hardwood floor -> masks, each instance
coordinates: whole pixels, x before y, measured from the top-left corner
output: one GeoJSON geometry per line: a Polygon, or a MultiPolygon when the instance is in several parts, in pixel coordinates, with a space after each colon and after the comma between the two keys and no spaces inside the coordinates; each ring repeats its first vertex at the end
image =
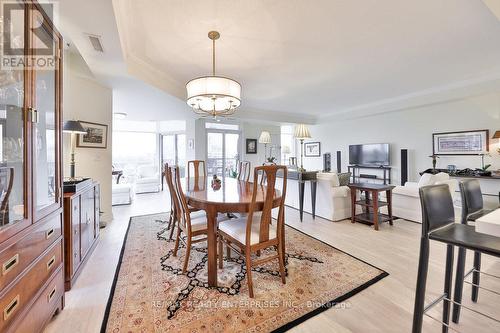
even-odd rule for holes
{"type": "MultiPolygon", "coordinates": [[[[303,223],[299,222],[298,211],[288,208],[285,217],[288,224],[356,257],[387,271],[390,275],[381,281],[354,296],[336,308],[328,310],[290,330],[296,332],[411,332],[411,327],[421,225],[397,219],[392,227],[384,223],[377,232],[368,226],[360,224],[351,224],[350,221],[332,222],[319,218],[313,221],[310,215],[305,214],[303,223]]],[[[130,216],[162,212],[168,211],[170,202],[166,191],[155,194],[145,194],[137,195],[133,204],[129,206],[118,206],[113,208],[114,219],[105,229],[101,229],[101,240],[71,291],[66,294],[66,307],[47,327],[46,332],[99,332],[115,270],[130,216]]],[[[432,243],[427,288],[427,301],[440,294],[443,287],[445,252],[445,245],[432,243]]],[[[476,333],[500,331],[500,325],[466,310],[462,310],[461,324],[454,327],[463,332],[472,332],[476,333]]],[[[479,302],[471,306],[500,319],[500,296],[480,290],[479,302]]],[[[500,260],[491,257],[483,256],[483,271],[500,276],[500,260]]],[[[490,277],[482,276],[481,286],[500,290],[500,282],[490,277]]],[[[425,317],[424,332],[439,332],[441,325],[425,317]]],[[[470,287],[466,285],[464,289],[464,304],[470,304],[470,287]]],[[[439,319],[441,306],[436,306],[429,313],[439,319]]],[[[472,253],[467,254],[467,270],[470,266],[472,261],[472,253]]]]}

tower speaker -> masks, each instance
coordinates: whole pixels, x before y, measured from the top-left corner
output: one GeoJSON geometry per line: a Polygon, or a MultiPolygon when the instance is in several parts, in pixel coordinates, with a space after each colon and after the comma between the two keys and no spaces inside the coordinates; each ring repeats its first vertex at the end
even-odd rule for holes
{"type": "Polygon", "coordinates": [[[337,151],[336,153],[337,167],[337,173],[341,173],[341,151],[337,151]]]}
{"type": "Polygon", "coordinates": [[[406,149],[401,149],[401,185],[403,186],[408,180],[408,150],[406,149]]]}
{"type": "Polygon", "coordinates": [[[323,154],[323,171],[326,172],[330,172],[331,170],[331,155],[330,153],[327,153],[323,154]]]}

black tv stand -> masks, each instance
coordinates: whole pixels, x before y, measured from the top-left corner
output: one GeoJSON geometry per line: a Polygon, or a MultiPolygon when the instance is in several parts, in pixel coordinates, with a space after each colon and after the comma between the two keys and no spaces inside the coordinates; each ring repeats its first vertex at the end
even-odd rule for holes
{"type": "Polygon", "coordinates": [[[387,166],[377,165],[368,166],[358,165],[349,165],[348,170],[351,174],[351,183],[359,183],[363,182],[363,179],[366,179],[382,181],[385,186],[391,183],[391,167],[387,166]],[[383,176],[369,174],[362,174],[361,170],[383,170],[383,176]]]}

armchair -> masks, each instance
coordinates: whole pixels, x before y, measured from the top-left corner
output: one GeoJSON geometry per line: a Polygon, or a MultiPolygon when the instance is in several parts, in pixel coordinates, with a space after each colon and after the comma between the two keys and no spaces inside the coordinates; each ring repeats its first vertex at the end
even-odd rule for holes
{"type": "Polygon", "coordinates": [[[160,178],[158,170],[155,166],[148,165],[146,166],[139,166],[137,169],[137,174],[135,182],[135,194],[142,193],[159,192],[160,186],[160,178]]]}

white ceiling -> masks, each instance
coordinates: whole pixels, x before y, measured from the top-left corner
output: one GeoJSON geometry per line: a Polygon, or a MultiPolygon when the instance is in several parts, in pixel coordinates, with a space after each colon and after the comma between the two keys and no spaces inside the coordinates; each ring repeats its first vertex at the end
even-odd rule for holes
{"type": "Polygon", "coordinates": [[[193,77],[211,73],[211,44],[206,35],[209,30],[220,30],[221,38],[217,43],[217,73],[237,79],[243,85],[241,115],[256,119],[262,117],[294,121],[317,121],[323,117],[342,115],[361,115],[391,111],[410,105],[427,103],[500,89],[500,22],[481,0],[272,0],[112,0],[87,0],[66,0],[61,2],[62,19],[82,55],[98,78],[113,86],[122,86],[122,95],[130,98],[139,91],[135,84],[151,92],[146,95],[162,105],[147,115],[152,119],[167,119],[188,112],[184,104],[186,82],[193,77]],[[105,55],[93,54],[83,36],[84,32],[102,35],[105,55]],[[121,80],[132,80],[132,85],[121,80]]]}

